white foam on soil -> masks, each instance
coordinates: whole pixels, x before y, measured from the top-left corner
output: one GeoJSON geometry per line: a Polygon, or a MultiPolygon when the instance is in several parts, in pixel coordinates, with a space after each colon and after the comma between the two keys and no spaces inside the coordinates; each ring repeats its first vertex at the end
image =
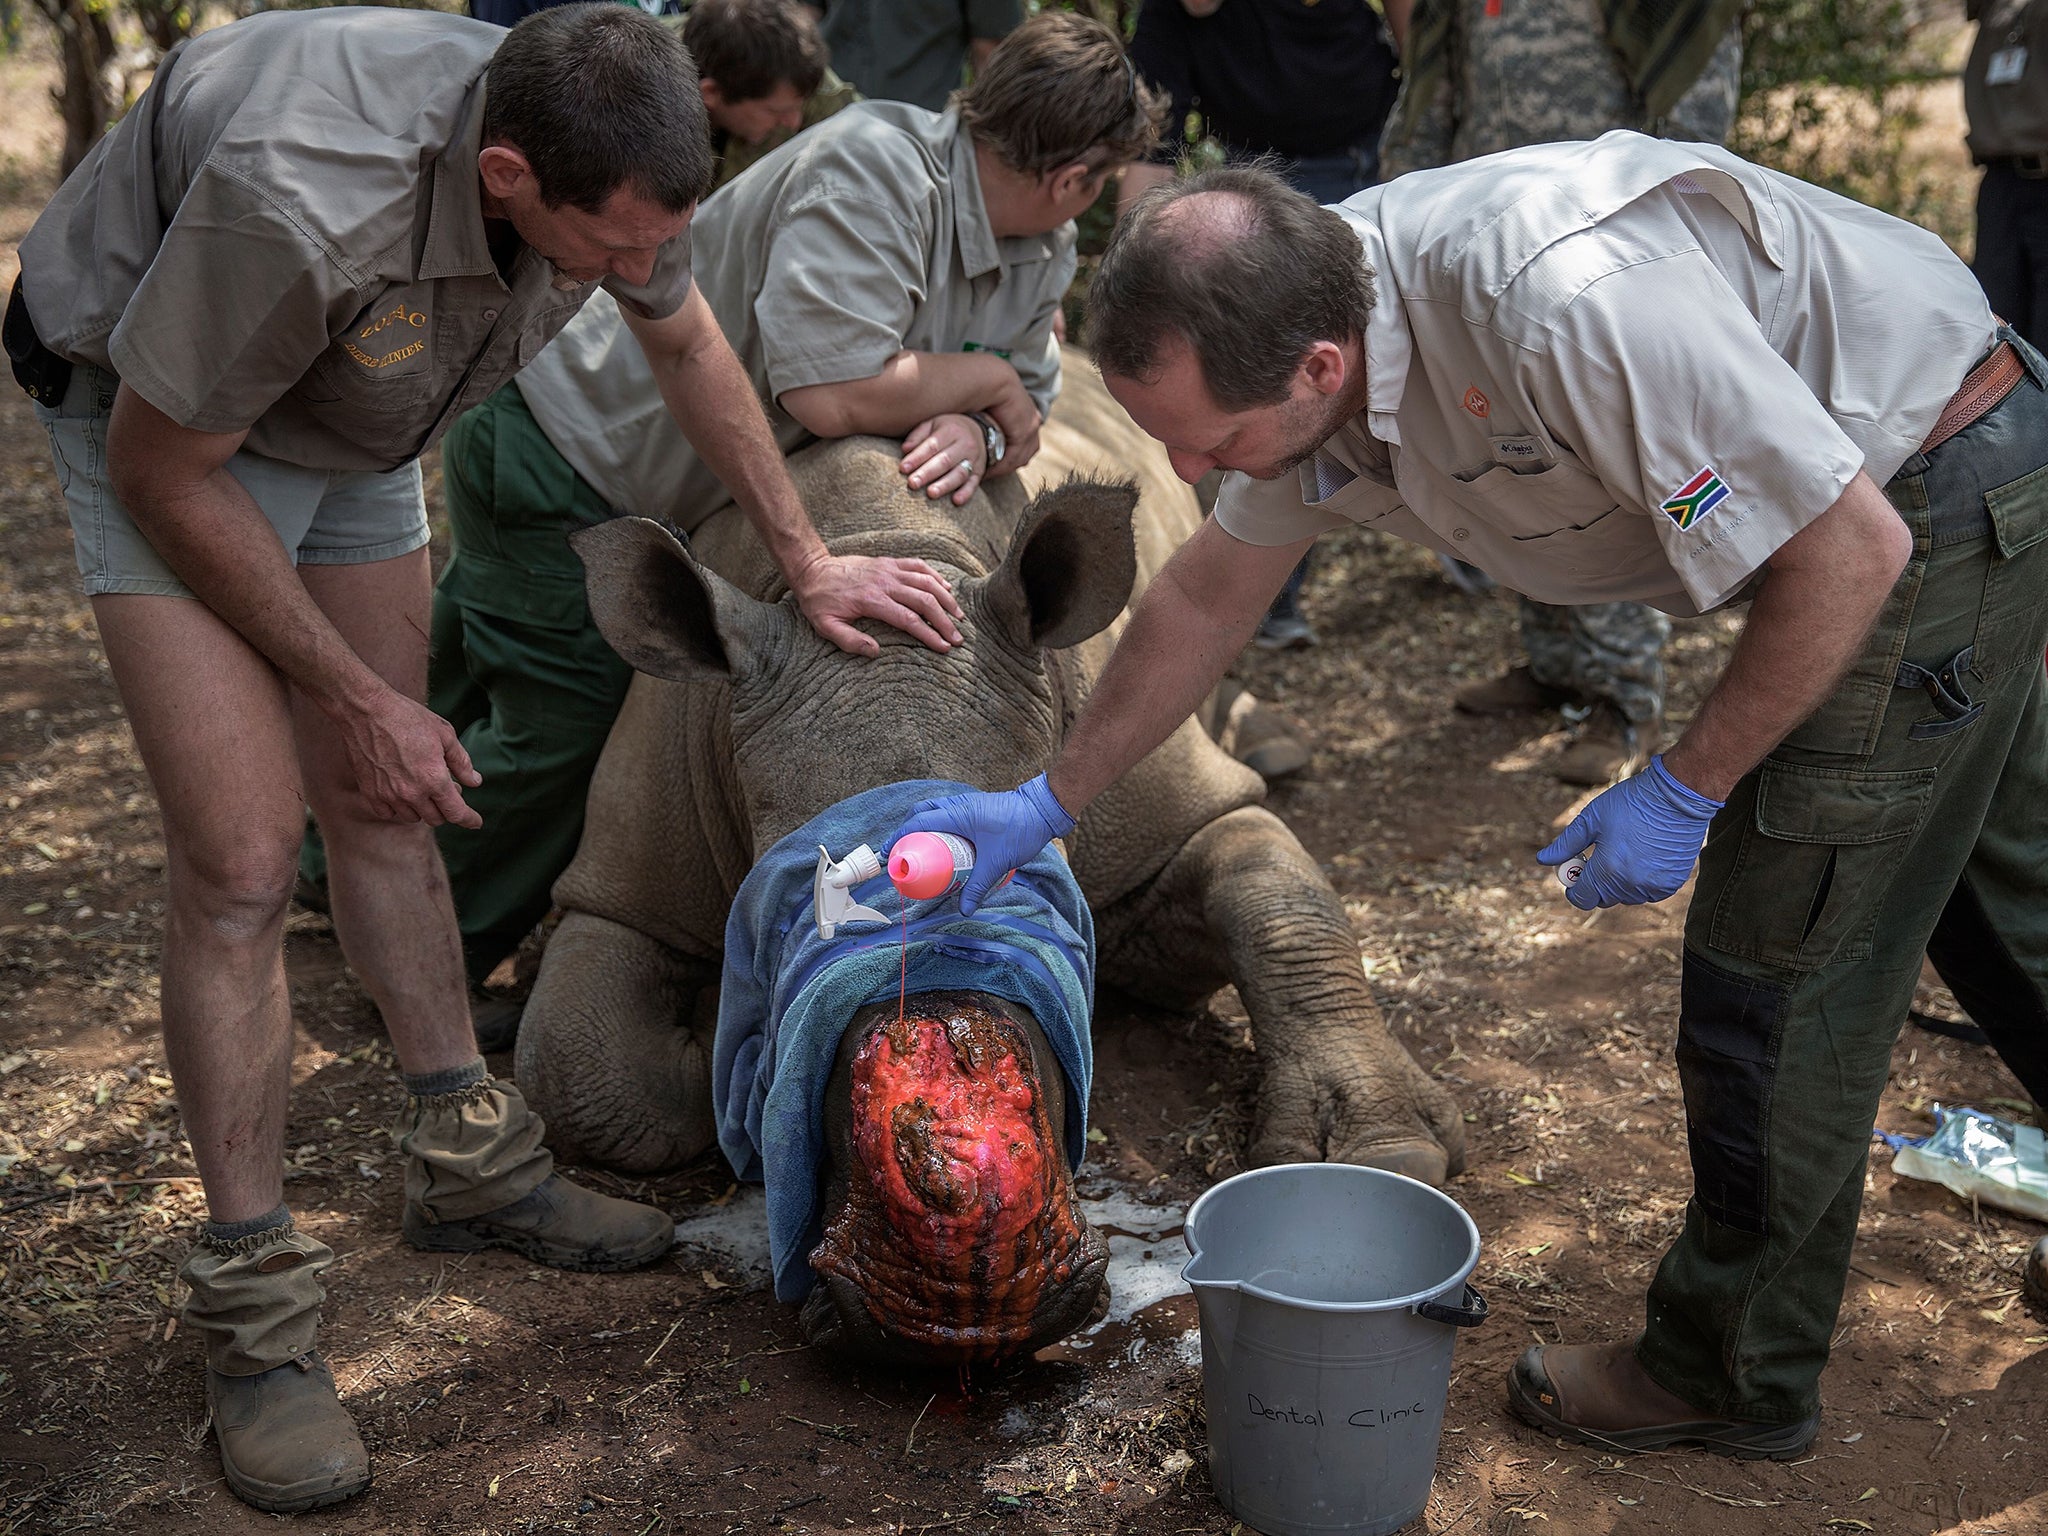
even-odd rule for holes
{"type": "Polygon", "coordinates": [[[1126,1324],[1157,1304],[1187,1292],[1179,1271],[1191,1258],[1182,1231],[1185,1212],[1178,1207],[1145,1205],[1122,1191],[1080,1202],[1085,1217],[1104,1237],[1110,1256],[1109,1273],[1110,1305],[1106,1317],[1082,1332],[1088,1337],[1113,1324],[1126,1324]]]}
{"type": "Polygon", "coordinates": [[[721,1205],[707,1205],[677,1221],[674,1246],[713,1254],[746,1282],[766,1282],[770,1277],[769,1240],[764,1188],[759,1184],[743,1184],[721,1205]]]}

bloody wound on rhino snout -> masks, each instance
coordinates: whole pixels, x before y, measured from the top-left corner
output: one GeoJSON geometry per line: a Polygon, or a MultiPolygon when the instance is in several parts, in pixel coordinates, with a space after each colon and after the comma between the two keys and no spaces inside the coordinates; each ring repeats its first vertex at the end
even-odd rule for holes
{"type": "Polygon", "coordinates": [[[851,1281],[877,1322],[891,1332],[965,1362],[994,1360],[1028,1342],[1041,1309],[1080,1269],[1100,1257],[1100,1243],[1074,1204],[1029,1044],[1017,1024],[957,994],[923,998],[924,1008],[878,1026],[860,1046],[852,1062],[851,1153],[848,1200],[809,1259],[816,1270],[851,1281]]]}

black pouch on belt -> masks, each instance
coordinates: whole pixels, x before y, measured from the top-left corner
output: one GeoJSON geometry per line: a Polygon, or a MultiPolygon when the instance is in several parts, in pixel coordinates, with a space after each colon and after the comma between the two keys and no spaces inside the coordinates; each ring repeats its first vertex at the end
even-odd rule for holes
{"type": "Polygon", "coordinates": [[[29,315],[20,279],[17,274],[0,328],[0,339],[10,362],[15,379],[30,397],[47,408],[55,409],[60,406],[71,380],[74,364],[45,347],[35,331],[29,315]]]}

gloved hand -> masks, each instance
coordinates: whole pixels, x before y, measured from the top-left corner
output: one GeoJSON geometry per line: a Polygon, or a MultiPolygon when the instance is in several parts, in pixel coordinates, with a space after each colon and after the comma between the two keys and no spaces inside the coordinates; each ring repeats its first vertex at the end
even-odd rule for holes
{"type": "Polygon", "coordinates": [[[1032,860],[1051,840],[1071,834],[1076,824],[1051,791],[1044,773],[1013,790],[1000,793],[974,792],[921,801],[890,837],[889,846],[911,832],[946,832],[970,841],[975,847],[975,865],[960,893],[960,911],[970,916],[998,883],[1018,867],[1032,860]]]}
{"type": "Polygon", "coordinates": [[[1558,866],[1594,845],[1581,877],[1566,890],[1569,901],[1580,909],[1648,903],[1665,899],[1680,889],[1692,872],[1712,818],[1724,803],[1698,794],[1669,773],[1660,754],[1642,772],[1607,789],[1586,806],[1563,833],[1537,855],[1540,863],[1558,866]]]}

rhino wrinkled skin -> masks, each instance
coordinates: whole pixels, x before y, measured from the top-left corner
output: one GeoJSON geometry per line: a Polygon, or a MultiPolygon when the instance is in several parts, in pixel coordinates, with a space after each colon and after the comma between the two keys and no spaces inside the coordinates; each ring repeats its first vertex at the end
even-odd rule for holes
{"type": "MultiPolygon", "coordinates": [[[[819,443],[791,458],[791,474],[821,534],[837,553],[919,555],[950,579],[963,607],[963,644],[944,657],[878,624],[879,657],[851,658],[813,634],[737,510],[716,515],[683,548],[656,524],[626,518],[579,535],[593,609],[607,638],[639,671],[593,780],[583,843],[554,893],[564,911],[521,1025],[516,1072],[561,1149],[643,1173],[680,1165],[715,1142],[709,1068],[726,913],[756,853],[840,799],[878,784],[933,776],[1004,789],[1044,767],[1098,675],[1132,599],[1201,519],[1194,496],[1106,392],[1085,356],[1069,351],[1064,392],[1033,463],[957,509],[906,489],[894,444],[866,438],[819,443]]],[[[1100,1242],[1080,1218],[1059,1144],[1064,1081],[1027,1009],[981,994],[912,995],[922,1033],[899,1030],[895,1006],[864,1008],[851,1022],[828,1093],[827,1239],[812,1257],[822,1279],[802,1313],[808,1336],[871,1357],[938,1363],[994,1359],[1043,1346],[1085,1320],[1106,1269],[1100,1242]],[[883,1078],[896,1069],[947,1073],[970,1105],[999,1076],[1015,1115],[1016,1168],[983,1204],[1026,1203],[973,1261],[944,1249],[975,1241],[946,1211],[964,1200],[943,1168],[904,1180],[887,1162],[930,1161],[934,1136],[883,1078]],[[858,1123],[867,1103],[893,1105],[894,1130],[858,1123]]],[[[1096,919],[1102,982],[1160,1007],[1191,1011],[1232,982],[1249,1010],[1261,1070],[1250,1161],[1351,1160],[1439,1183],[1463,1165],[1463,1120],[1449,1097],[1384,1029],[1341,900],[1288,828],[1261,805],[1263,783],[1190,720],[1084,815],[1068,852],[1096,919]]]]}

